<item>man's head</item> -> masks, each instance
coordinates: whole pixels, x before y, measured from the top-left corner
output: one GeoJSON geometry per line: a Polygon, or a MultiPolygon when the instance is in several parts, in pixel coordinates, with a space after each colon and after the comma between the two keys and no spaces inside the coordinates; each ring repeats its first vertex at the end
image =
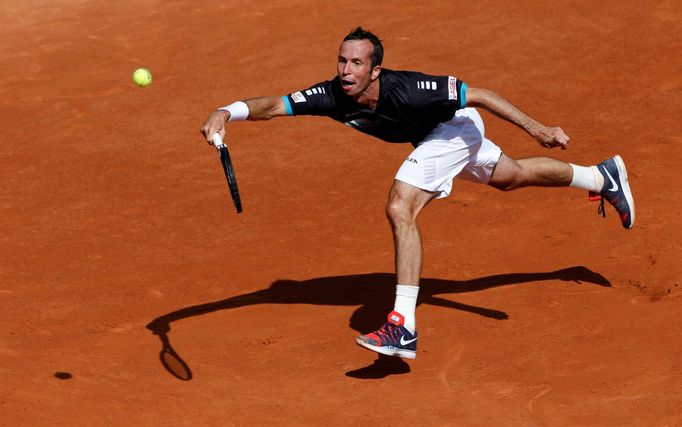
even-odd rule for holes
{"type": "Polygon", "coordinates": [[[367,89],[379,76],[383,59],[383,47],[378,37],[370,32],[365,30],[359,26],[345,37],[339,49],[337,68],[338,75],[341,81],[342,87],[345,93],[350,96],[358,96],[364,93],[367,89]]]}
{"type": "Polygon", "coordinates": [[[367,40],[372,44],[372,48],[371,65],[373,69],[376,66],[381,66],[383,59],[383,46],[380,40],[377,36],[370,32],[365,30],[361,27],[357,27],[347,35],[344,37],[344,42],[352,40],[367,40]]]}

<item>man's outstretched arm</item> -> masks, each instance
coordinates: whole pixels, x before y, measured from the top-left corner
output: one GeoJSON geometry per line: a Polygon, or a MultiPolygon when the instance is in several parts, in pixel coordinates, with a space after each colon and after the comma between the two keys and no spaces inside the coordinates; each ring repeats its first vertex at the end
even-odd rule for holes
{"type": "Polygon", "coordinates": [[[534,138],[544,147],[548,148],[557,147],[566,148],[570,138],[558,127],[546,127],[526,114],[507,100],[495,93],[485,88],[467,88],[466,101],[468,107],[480,107],[485,109],[493,114],[514,124],[524,130],[534,138]]]}
{"type": "Polygon", "coordinates": [[[220,109],[212,112],[203,124],[200,130],[209,145],[213,145],[212,138],[217,131],[223,139],[225,135],[225,125],[228,121],[241,120],[268,120],[278,116],[286,116],[287,112],[282,97],[260,97],[237,102],[229,106],[231,111],[220,109]],[[232,111],[237,113],[238,117],[233,117],[232,111]]]}

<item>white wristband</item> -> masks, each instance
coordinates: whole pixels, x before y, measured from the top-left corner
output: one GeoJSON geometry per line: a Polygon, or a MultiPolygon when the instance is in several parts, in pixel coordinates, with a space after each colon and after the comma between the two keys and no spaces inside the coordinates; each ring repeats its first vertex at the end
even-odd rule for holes
{"type": "Polygon", "coordinates": [[[227,122],[238,121],[242,121],[247,119],[249,115],[249,110],[247,104],[241,101],[237,101],[227,106],[218,109],[230,112],[230,117],[227,122]]]}

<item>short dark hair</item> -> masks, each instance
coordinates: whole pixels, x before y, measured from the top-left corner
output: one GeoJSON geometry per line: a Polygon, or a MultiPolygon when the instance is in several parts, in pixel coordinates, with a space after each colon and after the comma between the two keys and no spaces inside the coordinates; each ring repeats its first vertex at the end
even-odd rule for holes
{"type": "Polygon", "coordinates": [[[383,46],[380,39],[374,34],[369,31],[364,30],[362,27],[358,26],[347,35],[345,37],[342,41],[357,40],[367,40],[371,42],[373,46],[373,49],[371,58],[372,64],[372,68],[378,65],[381,65],[383,60],[383,46]]]}

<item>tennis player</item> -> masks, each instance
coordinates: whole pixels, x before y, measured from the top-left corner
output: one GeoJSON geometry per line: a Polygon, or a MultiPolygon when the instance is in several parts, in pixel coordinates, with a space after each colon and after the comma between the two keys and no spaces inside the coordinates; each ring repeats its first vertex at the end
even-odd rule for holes
{"type": "Polygon", "coordinates": [[[513,159],[486,137],[483,121],[476,108],[482,108],[524,130],[543,147],[567,149],[569,136],[560,127],[548,127],[530,117],[503,97],[487,89],[470,87],[456,76],[432,75],[410,71],[396,71],[382,68],[383,47],[379,37],[359,27],[346,36],[340,46],[337,61],[337,76],[283,96],[253,98],[233,103],[212,113],[200,129],[209,145],[215,132],[224,137],[226,123],[241,120],[266,120],[281,116],[308,115],[326,116],[387,142],[412,144],[414,149],[398,170],[389,193],[386,212],[393,231],[397,287],[394,307],[385,324],[374,332],[355,338],[359,345],[382,354],[411,358],[416,358],[417,338],[415,313],[422,263],[422,244],[417,219],[423,208],[433,200],[448,197],[455,178],[482,183],[504,191],[530,186],[574,187],[588,191],[602,200],[598,212],[605,216],[604,200],[614,207],[624,228],[632,228],[635,218],[635,208],[624,161],[617,155],[592,166],[580,166],[545,157],[513,159]]]}

